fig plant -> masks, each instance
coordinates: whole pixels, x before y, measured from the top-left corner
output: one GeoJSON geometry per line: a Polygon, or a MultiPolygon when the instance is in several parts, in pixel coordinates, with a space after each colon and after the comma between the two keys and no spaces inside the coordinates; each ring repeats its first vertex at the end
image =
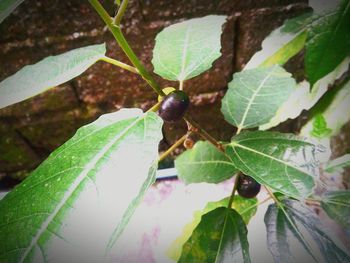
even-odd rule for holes
{"type": "MultiPolygon", "coordinates": [[[[212,67],[212,63],[221,56],[220,36],[227,17],[220,15],[213,15],[189,20],[169,26],[157,34],[152,61],[155,73],[168,80],[179,81],[178,89],[163,90],[136,56],[123,34],[120,25],[128,4],[128,0],[116,1],[119,10],[113,19],[98,0],[89,0],[131,62],[131,66],[106,56],[105,44],[88,46],[44,59],[36,64],[27,66],[0,83],[0,107],[5,107],[26,99],[78,76],[97,61],[105,61],[141,76],[160,97],[160,101],[146,112],[139,109],[123,109],[102,116],[97,120],[79,129],[73,137],[56,150],[20,184],[0,201],[0,262],[102,262],[113,248],[118,251],[118,240],[148,188],[154,183],[158,162],[183,143],[190,134],[196,133],[203,139],[175,159],[179,179],[186,183],[219,183],[236,176],[231,196],[214,204],[203,213],[197,223],[192,225],[191,234],[185,238],[173,259],[179,262],[251,262],[246,226],[259,204],[254,198],[263,186],[272,201],[265,215],[268,248],[276,262],[306,262],[304,260],[334,262],[350,262],[349,254],[340,242],[322,226],[320,218],[307,204],[314,203],[320,207],[344,229],[349,229],[350,191],[329,190],[321,175],[338,171],[349,165],[349,154],[330,161],[330,140],[349,119],[350,83],[346,73],[349,65],[350,13],[349,0],[343,0],[335,7],[322,13],[317,10],[287,21],[267,37],[262,45],[262,50],[256,53],[242,71],[235,73],[222,100],[222,115],[238,130],[229,142],[220,142],[207,133],[186,111],[190,102],[186,92],[186,81],[201,74],[212,67]],[[180,118],[188,123],[188,132],[158,158],[158,145],[162,137],[163,120],[176,123],[180,118]],[[267,130],[286,120],[298,117],[303,110],[309,110],[309,120],[298,135],[267,130]],[[282,66],[303,49],[305,50],[305,67],[307,79],[298,83],[282,66]],[[301,254],[293,252],[291,244],[300,243],[301,254]],[[314,191],[319,184],[323,191],[314,191]],[[235,196],[236,190],[241,197],[235,196]]],[[[0,18],[1,22],[21,1],[3,1],[0,18]]]]}

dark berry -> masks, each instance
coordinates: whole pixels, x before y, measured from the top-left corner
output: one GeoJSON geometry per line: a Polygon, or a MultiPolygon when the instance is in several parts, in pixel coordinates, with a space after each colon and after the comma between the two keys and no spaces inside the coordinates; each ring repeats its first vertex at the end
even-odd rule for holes
{"type": "Polygon", "coordinates": [[[249,176],[242,174],[238,175],[240,176],[238,180],[237,192],[238,192],[240,196],[247,198],[254,198],[259,192],[261,188],[261,186],[256,180],[249,176]]]}
{"type": "Polygon", "coordinates": [[[161,103],[159,111],[159,115],[164,121],[171,122],[175,122],[179,120],[183,117],[185,113],[188,108],[190,102],[188,96],[182,91],[176,90],[165,96],[161,103]]]}

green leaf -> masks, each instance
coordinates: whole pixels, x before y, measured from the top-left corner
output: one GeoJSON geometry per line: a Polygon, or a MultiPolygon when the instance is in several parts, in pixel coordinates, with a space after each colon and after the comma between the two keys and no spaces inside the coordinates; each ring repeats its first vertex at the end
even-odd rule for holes
{"type": "Polygon", "coordinates": [[[266,37],[262,43],[262,51],[256,52],[246,65],[244,69],[252,69],[258,67],[265,67],[272,66],[276,64],[280,65],[284,65],[287,61],[301,51],[305,44],[307,35],[307,29],[309,25],[314,19],[312,13],[308,13],[286,21],[282,26],[275,30],[267,37],[266,37]]]}
{"type": "Polygon", "coordinates": [[[29,98],[34,96],[50,88],[54,87],[74,78],[81,74],[93,64],[104,56],[106,51],[105,44],[98,45],[93,45],[73,50],[60,55],[48,57],[33,65],[26,66],[13,75],[7,78],[0,83],[0,108],[2,108],[29,98]]]}
{"type": "Polygon", "coordinates": [[[271,118],[269,122],[260,126],[259,129],[262,130],[266,130],[276,126],[281,123],[289,119],[293,119],[299,116],[303,110],[308,110],[312,108],[328,90],[328,86],[331,85],[341,76],[348,70],[350,61],[350,57],[346,57],[337,68],[326,76],[321,79],[314,84],[312,89],[310,92],[310,84],[305,81],[300,83],[296,89],[292,93],[289,97],[279,108],[273,118],[271,118]]]}
{"type": "Polygon", "coordinates": [[[320,138],[335,136],[339,133],[341,129],[350,119],[350,112],[349,108],[350,102],[350,81],[348,81],[342,86],[337,88],[333,87],[332,90],[328,91],[312,110],[310,119],[304,126],[301,131],[302,134],[306,136],[311,136],[315,137],[320,138]],[[327,130],[330,132],[321,132],[327,130]]]}
{"type": "Polygon", "coordinates": [[[192,149],[186,151],[176,158],[175,162],[175,166],[177,170],[179,178],[187,184],[204,182],[211,183],[218,183],[230,178],[238,171],[228,157],[217,149],[211,144],[209,142],[199,141],[195,145],[192,149]]]}
{"type": "Polygon", "coordinates": [[[314,179],[318,174],[318,167],[317,156],[323,149],[303,139],[290,134],[283,134],[275,132],[266,132],[256,131],[254,132],[244,132],[232,138],[231,143],[227,145],[226,152],[238,169],[244,173],[252,177],[261,184],[268,186],[276,191],[298,199],[302,199],[306,197],[311,193],[314,186],[314,179]]]}
{"type": "Polygon", "coordinates": [[[226,16],[209,15],[201,18],[192,19],[172,25],[166,28],[157,35],[153,55],[152,63],[154,67],[154,72],[166,79],[182,81],[195,77],[211,68],[213,62],[221,56],[221,47],[220,38],[222,30],[222,26],[225,22],[226,16]]]}
{"type": "Polygon", "coordinates": [[[24,0],[1,0],[0,3],[0,23],[16,9],[24,0]]]}
{"type": "Polygon", "coordinates": [[[230,123],[236,126],[240,130],[246,128],[252,128],[267,123],[275,114],[277,110],[283,102],[287,100],[289,96],[296,87],[295,81],[291,76],[291,75],[278,65],[270,67],[247,70],[234,74],[233,79],[229,84],[229,88],[222,101],[222,106],[221,110],[226,120],[230,123]]]}
{"type": "Polygon", "coordinates": [[[325,14],[313,23],[312,23],[307,37],[305,59],[305,69],[309,80],[312,85],[333,70],[344,58],[350,54],[350,0],[343,0],[336,11],[331,11],[325,14]]]}
{"type": "Polygon", "coordinates": [[[335,191],[327,192],[322,198],[321,205],[322,207],[326,212],[330,218],[336,221],[340,224],[346,228],[350,228],[350,190],[344,190],[342,191],[335,191]]]}
{"type": "MultiPolygon", "coordinates": [[[[228,197],[216,202],[209,202],[203,210],[194,212],[194,217],[193,221],[188,224],[184,227],[182,235],[177,238],[172,244],[168,252],[169,257],[175,261],[178,261],[181,255],[182,248],[185,243],[191,236],[194,230],[198,225],[201,222],[202,216],[214,210],[219,207],[226,207],[229,201],[229,197],[228,197]]],[[[244,222],[248,224],[250,220],[255,214],[257,210],[257,198],[248,199],[235,195],[232,205],[232,208],[240,214],[244,222]]]]}
{"type": "Polygon", "coordinates": [[[247,239],[247,231],[246,226],[240,215],[235,210],[222,207],[220,207],[202,216],[202,220],[195,229],[190,239],[184,244],[182,254],[178,262],[250,262],[249,249],[249,245],[247,239]]]}
{"type": "Polygon", "coordinates": [[[330,161],[326,164],[325,171],[331,173],[344,170],[342,169],[349,166],[350,166],[350,154],[346,154],[336,159],[330,161]]]}
{"type": "Polygon", "coordinates": [[[327,123],[323,115],[316,115],[313,124],[313,129],[311,133],[312,136],[317,138],[321,138],[326,137],[330,135],[332,131],[329,127],[328,129],[327,123]]]}
{"type": "Polygon", "coordinates": [[[0,205],[0,262],[48,262],[50,258],[58,258],[65,262],[101,262],[108,243],[111,247],[118,234],[122,231],[140,199],[149,185],[155,181],[155,169],[158,156],[158,144],[161,138],[161,131],[162,121],[154,112],[144,113],[138,109],[124,109],[117,112],[104,115],[94,122],[79,129],[73,137],[49,156],[27,179],[1,200],[0,205]]]}
{"type": "Polygon", "coordinates": [[[296,201],[286,200],[278,207],[274,204],[270,205],[265,216],[265,222],[267,230],[267,239],[268,247],[274,258],[275,262],[320,262],[349,262],[350,258],[332,239],[327,230],[322,224],[317,216],[313,211],[303,204],[296,201]],[[322,255],[325,260],[320,260],[322,255]]]}

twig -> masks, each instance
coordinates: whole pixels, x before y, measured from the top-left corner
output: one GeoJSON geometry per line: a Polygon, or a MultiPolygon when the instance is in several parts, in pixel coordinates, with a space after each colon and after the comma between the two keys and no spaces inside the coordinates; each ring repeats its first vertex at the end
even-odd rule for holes
{"type": "Polygon", "coordinates": [[[122,17],[123,17],[127,7],[129,1],[127,0],[123,0],[120,6],[116,15],[113,20],[113,24],[119,26],[122,19],[122,17]]]}
{"type": "Polygon", "coordinates": [[[184,119],[187,123],[189,127],[189,130],[198,134],[203,138],[211,143],[217,148],[221,151],[224,152],[224,149],[222,144],[220,143],[210,135],[203,129],[201,128],[199,124],[194,121],[189,115],[185,115],[184,119]]]}
{"type": "Polygon", "coordinates": [[[119,61],[111,58],[109,57],[104,57],[99,60],[112,64],[129,71],[134,73],[139,74],[138,70],[136,68],[119,61]]]}
{"type": "Polygon", "coordinates": [[[169,148],[159,157],[158,162],[162,161],[163,160],[174,150],[184,142],[190,133],[190,132],[184,135],[178,140],[169,148]]]}

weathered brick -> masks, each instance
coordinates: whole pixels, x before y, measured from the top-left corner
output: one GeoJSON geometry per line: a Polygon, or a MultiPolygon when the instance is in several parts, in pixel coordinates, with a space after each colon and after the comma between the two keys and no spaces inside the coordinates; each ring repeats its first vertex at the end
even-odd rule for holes
{"type": "Polygon", "coordinates": [[[3,121],[0,121],[0,172],[14,172],[26,168],[32,169],[40,162],[40,158],[38,156],[28,144],[18,134],[14,129],[11,129],[9,125],[3,121]]]}
{"type": "Polygon", "coordinates": [[[47,111],[57,111],[68,110],[74,108],[78,106],[78,101],[72,88],[70,85],[64,84],[64,85],[57,87],[51,89],[30,99],[20,102],[2,109],[0,109],[0,117],[17,117],[28,116],[41,113],[47,111]]]}

